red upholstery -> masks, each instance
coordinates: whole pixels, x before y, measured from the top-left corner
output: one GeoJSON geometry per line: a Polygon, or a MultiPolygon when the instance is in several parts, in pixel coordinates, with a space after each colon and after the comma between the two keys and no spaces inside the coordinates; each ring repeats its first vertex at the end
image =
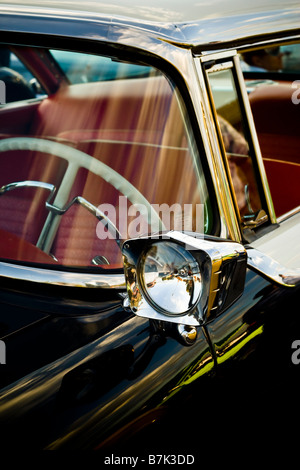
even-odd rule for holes
{"type": "MultiPolygon", "coordinates": [[[[31,125],[27,132],[30,137],[57,139],[97,158],[116,170],[141,191],[150,203],[166,203],[170,205],[176,202],[183,204],[200,203],[197,188],[197,183],[191,158],[187,150],[178,148],[187,146],[183,140],[183,125],[177,102],[167,81],[161,77],[144,79],[76,85],[63,88],[57,93],[43,100],[30,118],[31,125]],[[180,196],[180,201],[174,201],[174,187],[180,196]],[[188,185],[182,178],[182,173],[186,174],[188,185]]],[[[99,240],[96,235],[98,220],[83,208],[77,206],[71,208],[62,218],[52,251],[62,264],[89,265],[95,255],[105,254],[111,263],[121,264],[120,252],[114,240],[99,240]]],[[[46,155],[46,159],[53,158],[53,165],[46,166],[43,154],[24,152],[7,152],[8,163],[4,172],[0,177],[0,184],[28,179],[51,182],[58,187],[65,165],[57,158],[46,155]],[[12,166],[10,158],[15,160],[12,166]]],[[[5,206],[4,198],[11,201],[5,215],[3,228],[23,236],[26,223],[28,232],[32,226],[40,226],[37,222],[39,216],[44,222],[46,214],[44,203],[49,193],[44,190],[37,209],[41,211],[42,217],[30,209],[30,203],[34,198],[31,190],[27,190],[31,196],[26,198],[18,191],[0,197],[0,206],[5,206]],[[12,206],[19,207],[23,217],[11,218],[12,206]]],[[[117,207],[120,193],[98,176],[80,169],[69,199],[81,195],[95,205],[109,203],[117,207]]],[[[37,233],[26,233],[27,240],[35,244],[37,233]]],[[[4,130],[8,133],[13,133],[14,128],[12,123],[4,130]]],[[[19,133],[26,132],[25,126],[18,126],[19,133]]]]}
{"type": "Polygon", "coordinates": [[[6,107],[1,109],[1,138],[11,137],[15,135],[25,135],[29,134],[30,127],[33,120],[38,107],[38,103],[27,103],[23,105],[16,108],[12,107],[6,107]]]}
{"type": "MultiPolygon", "coordinates": [[[[48,212],[45,207],[45,203],[49,195],[49,191],[44,189],[32,188],[20,188],[3,194],[0,198],[0,211],[1,215],[0,224],[0,228],[16,234],[34,245],[37,241],[40,233],[47,216],[48,212]]],[[[58,188],[66,168],[66,163],[54,156],[26,151],[11,151],[0,153],[1,160],[0,187],[14,182],[32,180],[42,181],[53,184],[58,188]]]]}
{"type": "Polygon", "coordinates": [[[275,160],[265,159],[264,163],[274,204],[276,215],[279,216],[284,214],[296,207],[300,204],[300,193],[299,189],[300,175],[300,164],[286,162],[275,160]]]}
{"type": "Polygon", "coordinates": [[[263,157],[268,158],[300,163],[300,143],[299,120],[299,107],[292,103],[292,95],[294,90],[290,84],[279,84],[275,85],[261,86],[251,93],[250,92],[249,98],[263,157]]]}
{"type": "Polygon", "coordinates": [[[38,108],[32,123],[30,134],[35,135],[46,135],[57,136],[66,131],[74,131],[108,129],[149,129],[149,122],[152,122],[153,129],[161,131],[164,127],[166,115],[166,106],[170,106],[171,90],[166,80],[161,77],[156,78],[123,80],[75,85],[63,88],[57,93],[44,100],[38,108]]]}
{"type": "Polygon", "coordinates": [[[300,152],[299,107],[292,102],[292,95],[294,91],[290,83],[286,84],[282,83],[275,85],[260,86],[249,95],[250,102],[266,171],[275,209],[276,215],[280,216],[296,207],[300,204],[300,194],[299,190],[300,172],[300,152]]]}
{"type": "Polygon", "coordinates": [[[10,260],[14,260],[26,262],[37,263],[54,264],[58,264],[53,258],[42,251],[35,246],[30,243],[22,238],[14,234],[1,229],[0,230],[0,258],[10,260]]]}

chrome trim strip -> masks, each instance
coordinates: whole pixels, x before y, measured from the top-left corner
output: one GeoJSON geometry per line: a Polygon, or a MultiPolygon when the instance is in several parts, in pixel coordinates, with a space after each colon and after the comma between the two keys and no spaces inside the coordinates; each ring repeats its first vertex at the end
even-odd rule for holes
{"type": "Polygon", "coordinates": [[[124,274],[113,274],[105,273],[94,274],[74,272],[59,271],[45,268],[41,268],[14,264],[1,261],[0,264],[0,279],[4,278],[13,280],[24,281],[40,284],[66,287],[95,288],[108,288],[125,289],[125,278],[124,274]]]}
{"type": "Polygon", "coordinates": [[[287,268],[276,261],[271,257],[263,253],[256,249],[251,247],[246,247],[247,251],[248,259],[247,264],[252,268],[262,274],[266,276],[275,282],[283,286],[290,287],[295,287],[300,285],[300,269],[295,269],[287,268]]]}
{"type": "Polygon", "coordinates": [[[283,222],[289,218],[300,212],[300,206],[297,206],[297,207],[286,213],[277,218],[277,222],[279,223],[283,222]]]}
{"type": "Polygon", "coordinates": [[[212,60],[220,60],[224,59],[224,60],[228,59],[232,60],[232,56],[237,53],[236,50],[226,50],[228,51],[212,52],[208,52],[201,56],[201,62],[203,63],[208,62],[212,60]]]}
{"type": "Polygon", "coordinates": [[[56,189],[54,185],[47,183],[39,181],[34,181],[24,180],[26,181],[21,181],[10,183],[1,187],[0,190],[0,196],[6,193],[6,192],[21,188],[28,187],[33,187],[37,188],[48,189],[51,193],[50,199],[52,196],[56,189]]]}
{"type": "Polygon", "coordinates": [[[239,57],[236,55],[233,59],[239,83],[241,93],[251,136],[260,175],[268,210],[271,223],[276,223],[277,221],[273,203],[266,173],[263,161],[255,126],[250,104],[245,83],[242,71],[240,64],[239,57]]]}
{"type": "MultiPolygon", "coordinates": [[[[259,145],[250,105],[244,80],[240,65],[239,59],[236,51],[227,51],[219,53],[210,54],[200,57],[198,62],[196,58],[195,63],[199,74],[204,82],[202,88],[202,93],[205,98],[206,110],[209,114],[208,122],[213,123],[214,121],[213,116],[216,112],[213,99],[209,99],[209,87],[205,87],[205,81],[202,70],[199,63],[204,63],[216,60],[224,60],[223,64],[212,65],[212,68],[206,70],[207,73],[219,68],[224,69],[230,68],[230,62],[235,68],[243,102],[250,131],[250,135],[254,148],[254,157],[257,162],[268,211],[271,223],[277,222],[274,208],[269,188],[265,170],[259,145]]],[[[223,200],[223,206],[227,206],[227,210],[224,211],[226,219],[229,218],[230,222],[227,221],[228,225],[235,231],[233,239],[241,243],[241,236],[239,230],[239,224],[236,213],[233,214],[234,208],[238,204],[234,200],[234,191],[232,192],[233,196],[230,195],[230,191],[228,187],[230,184],[227,179],[223,161],[219,162],[219,171],[222,171],[224,180],[227,180],[227,193],[220,189],[217,192],[223,200]],[[227,201],[224,201],[223,195],[227,194],[227,201]],[[231,201],[231,207],[228,207],[228,201],[231,201]]],[[[218,154],[222,153],[220,146],[218,154]]]]}
{"type": "MultiPolygon", "coordinates": [[[[242,240],[239,223],[236,215],[229,185],[223,161],[222,154],[214,125],[214,119],[213,117],[206,85],[201,65],[201,61],[206,61],[214,59],[215,55],[211,55],[206,57],[196,58],[194,60],[201,95],[200,102],[202,106],[201,113],[200,130],[205,129],[205,132],[202,131],[202,137],[208,160],[215,189],[215,193],[217,198],[222,226],[226,230],[221,232],[220,236],[224,238],[229,238],[240,243],[242,240]]],[[[228,58],[228,53],[224,53],[221,57],[228,58]]]]}

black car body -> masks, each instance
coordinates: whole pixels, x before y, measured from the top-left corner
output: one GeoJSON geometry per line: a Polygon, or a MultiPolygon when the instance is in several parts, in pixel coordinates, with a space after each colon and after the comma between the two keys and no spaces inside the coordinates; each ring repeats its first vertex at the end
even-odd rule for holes
{"type": "Polygon", "coordinates": [[[181,7],[153,2],[144,6],[120,1],[114,4],[47,2],[47,7],[33,1],[0,5],[1,87],[0,262],[1,289],[0,332],[0,420],[5,431],[1,446],[34,450],[101,450],[108,456],[111,449],[134,448],[137,456],[171,449],[179,462],[179,452],[196,456],[201,438],[213,444],[233,434],[240,438],[238,429],[258,425],[257,416],[266,412],[270,426],[290,413],[287,398],[297,386],[300,339],[299,310],[300,252],[299,175],[300,170],[299,137],[300,111],[298,90],[300,65],[287,70],[243,72],[239,57],[248,51],[292,46],[296,64],[300,45],[300,7],[294,2],[237,5],[233,2],[218,2],[216,10],[195,1],[181,7]],[[163,203],[173,214],[166,224],[161,213],[163,203]],[[268,397],[277,400],[276,421],[268,397]],[[121,207],[129,217],[123,232],[121,207]],[[145,224],[140,217],[144,208],[149,214],[145,224]]]}

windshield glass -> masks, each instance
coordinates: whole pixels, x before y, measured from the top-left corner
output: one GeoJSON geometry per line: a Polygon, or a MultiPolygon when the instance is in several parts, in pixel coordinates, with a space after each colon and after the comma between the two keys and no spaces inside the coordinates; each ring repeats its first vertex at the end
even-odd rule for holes
{"type": "Polygon", "coordinates": [[[137,65],[130,63],[118,61],[109,57],[97,56],[90,54],[75,52],[71,53],[67,51],[51,50],[51,53],[69,80],[71,84],[79,83],[83,83],[99,81],[120,79],[124,78],[148,76],[151,72],[153,74],[154,70],[148,66],[137,65]]]}
{"type": "Polygon", "coordinates": [[[35,75],[47,93],[34,99],[15,100],[1,107],[0,174],[0,218],[1,258],[27,262],[48,263],[66,266],[96,266],[107,269],[122,267],[120,245],[125,239],[169,229],[209,232],[212,222],[209,198],[200,160],[180,93],[174,84],[154,67],[118,62],[108,57],[62,51],[38,53],[34,48],[13,48],[35,75]]]}

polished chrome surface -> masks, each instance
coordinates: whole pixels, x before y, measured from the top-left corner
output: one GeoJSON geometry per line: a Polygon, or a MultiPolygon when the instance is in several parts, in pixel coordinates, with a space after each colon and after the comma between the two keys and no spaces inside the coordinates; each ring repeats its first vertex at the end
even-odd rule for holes
{"type": "MultiPolygon", "coordinates": [[[[206,240],[198,234],[198,238],[189,234],[185,234],[181,232],[172,231],[163,234],[163,238],[159,242],[151,240],[152,237],[127,240],[122,247],[128,296],[123,303],[127,309],[129,304],[132,311],[139,316],[176,323],[182,325],[195,326],[199,325],[222,309],[227,294],[230,290],[230,284],[237,262],[241,262],[241,269],[246,268],[246,251],[242,245],[233,242],[213,240],[206,240]],[[155,302],[149,296],[149,287],[153,288],[151,282],[156,282],[157,275],[151,278],[147,286],[143,280],[143,266],[148,253],[151,253],[151,246],[157,246],[158,244],[162,245],[160,253],[165,251],[159,271],[163,273],[165,264],[171,264],[174,259],[172,252],[177,250],[181,253],[180,258],[188,261],[191,268],[191,259],[194,258],[199,267],[200,274],[196,274],[198,289],[199,293],[194,297],[190,290],[191,286],[191,273],[188,277],[189,281],[185,287],[188,292],[184,294],[184,304],[178,307],[175,316],[172,296],[177,303],[183,295],[182,291],[175,293],[173,283],[169,289],[168,283],[159,283],[159,299],[155,295],[155,302]],[[193,299],[193,305],[188,303],[193,299]],[[184,251],[189,252],[183,256],[184,251]],[[172,251],[169,250],[173,244],[172,251]]],[[[239,284],[237,297],[242,294],[242,288],[239,284]]],[[[172,279],[174,271],[170,269],[171,273],[172,279]]]]}
{"type": "Polygon", "coordinates": [[[256,249],[251,247],[247,248],[248,260],[248,265],[271,280],[281,285],[288,287],[294,287],[300,285],[300,268],[295,268],[293,269],[283,266],[272,258],[256,249]]]}
{"type": "MultiPolygon", "coordinates": [[[[253,157],[259,170],[259,175],[267,206],[268,214],[261,210],[257,214],[253,214],[253,210],[249,205],[248,187],[245,187],[245,195],[248,202],[249,213],[241,220],[241,225],[246,228],[254,228],[259,226],[264,223],[269,219],[272,223],[276,223],[276,217],[264,166],[253,119],[244,79],[242,73],[238,56],[235,51],[228,51],[219,53],[204,55],[200,60],[202,64],[213,62],[212,65],[205,73],[211,73],[229,69],[234,67],[238,82],[238,91],[241,95],[243,106],[245,110],[251,138],[254,149],[254,153],[253,157]],[[213,61],[223,61],[216,64],[213,61]]],[[[238,211],[237,205],[237,201],[232,199],[227,196],[225,200],[232,201],[226,211],[226,201],[223,204],[225,215],[227,212],[227,223],[229,227],[228,219],[232,219],[231,226],[234,231],[234,239],[240,242],[241,238],[236,238],[238,233],[236,226],[237,218],[230,215],[235,205],[238,211]]],[[[206,91],[204,83],[203,90],[203,95],[206,95],[208,112],[211,106],[211,117],[210,122],[213,122],[212,114],[214,114],[217,123],[217,113],[213,96],[209,97],[206,91]]],[[[219,174],[221,174],[223,165],[219,162],[219,174]]],[[[203,71],[198,66],[199,74],[203,71]]],[[[220,195],[225,194],[220,189],[220,195]]],[[[232,186],[233,194],[236,193],[232,186]]],[[[224,174],[224,179],[226,183],[226,177],[224,174]]]]}
{"type": "MultiPolygon", "coordinates": [[[[299,2],[295,0],[284,1],[274,0],[267,0],[263,3],[258,1],[247,3],[234,0],[210,2],[191,0],[187,2],[162,2],[155,0],[143,5],[137,0],[129,3],[122,0],[118,0],[109,3],[99,2],[81,2],[77,0],[73,2],[52,0],[45,2],[34,0],[28,1],[12,0],[8,3],[1,6],[0,13],[10,15],[14,14],[28,20],[39,22],[45,25],[47,17],[57,21],[62,18],[78,22],[77,35],[81,36],[81,23],[85,20],[89,22],[89,33],[85,33],[92,38],[99,36],[98,24],[105,21],[109,27],[106,34],[111,35],[113,24],[149,31],[161,37],[165,37],[184,44],[208,44],[212,43],[213,47],[218,47],[218,43],[224,41],[233,41],[238,38],[244,38],[281,31],[298,29],[300,13],[299,2]]],[[[6,28],[15,30],[16,23],[8,19],[2,23],[6,24],[6,28]]],[[[41,24],[41,32],[46,29],[41,24]]]]}
{"type": "Polygon", "coordinates": [[[6,192],[21,188],[28,187],[33,187],[45,189],[49,190],[51,193],[51,198],[55,190],[55,186],[51,184],[39,181],[31,181],[27,180],[25,181],[15,182],[5,185],[0,188],[0,196],[6,193],[6,192]]]}
{"type": "Polygon", "coordinates": [[[0,279],[4,278],[16,281],[24,281],[39,284],[68,287],[95,288],[108,288],[125,289],[125,281],[123,273],[118,274],[100,273],[88,274],[90,273],[60,271],[53,269],[39,268],[28,266],[17,265],[5,262],[0,262],[0,279]]]}
{"type": "Polygon", "coordinates": [[[286,213],[281,216],[277,217],[277,222],[280,223],[285,221],[291,217],[297,214],[298,213],[300,213],[300,206],[297,206],[297,207],[286,213]]]}
{"type": "Polygon", "coordinates": [[[264,210],[261,210],[256,213],[248,214],[242,217],[242,223],[243,227],[248,228],[254,228],[258,227],[268,221],[268,216],[265,212],[264,210]]]}
{"type": "Polygon", "coordinates": [[[184,314],[193,308],[200,296],[202,284],[201,279],[201,271],[199,265],[193,256],[187,251],[179,245],[172,243],[165,242],[163,243],[154,243],[139,263],[141,272],[140,281],[143,286],[143,290],[147,297],[149,302],[159,311],[167,315],[175,316],[184,314]]]}
{"type": "Polygon", "coordinates": [[[262,182],[264,193],[266,200],[268,211],[269,216],[271,223],[276,223],[276,217],[266,173],[261,152],[254,121],[248,96],[246,86],[238,57],[239,56],[234,56],[234,62],[239,82],[239,85],[248,122],[252,141],[253,143],[256,156],[256,160],[259,171],[260,177],[262,182]]]}
{"type": "MultiPolygon", "coordinates": [[[[238,242],[242,241],[241,233],[237,217],[232,199],[231,192],[225,168],[219,143],[213,122],[214,122],[206,84],[200,61],[197,57],[194,61],[198,81],[198,85],[195,90],[200,89],[201,93],[198,99],[198,103],[195,102],[196,110],[201,105],[199,114],[199,118],[201,129],[206,129],[203,133],[203,141],[208,157],[208,161],[210,168],[220,213],[221,231],[220,236],[224,238],[230,238],[238,242]]],[[[232,57],[233,52],[221,54],[225,58],[232,57]]],[[[205,61],[204,57],[200,60],[205,61]]]]}
{"type": "Polygon", "coordinates": [[[79,13],[83,16],[89,13],[100,14],[116,17],[124,16],[125,17],[135,18],[146,21],[159,22],[190,22],[200,18],[207,20],[212,17],[216,19],[224,18],[224,16],[238,15],[250,13],[255,9],[258,14],[264,11],[270,13],[275,10],[282,8],[283,10],[296,9],[300,4],[296,1],[291,1],[267,0],[262,3],[256,0],[250,3],[242,3],[238,0],[229,0],[225,3],[221,0],[210,3],[204,0],[189,0],[185,2],[175,1],[171,3],[165,0],[151,0],[144,4],[137,0],[129,2],[122,0],[114,0],[108,3],[95,1],[83,3],[79,0],[75,0],[71,3],[67,0],[49,0],[42,2],[38,0],[10,0],[6,5],[10,7],[26,7],[32,10],[40,9],[49,13],[79,13]]]}
{"type": "Polygon", "coordinates": [[[196,341],[197,337],[197,331],[196,327],[191,327],[184,325],[178,325],[178,331],[181,337],[187,345],[191,345],[196,341]]]}
{"type": "Polygon", "coordinates": [[[108,265],[110,264],[107,258],[103,255],[96,255],[92,260],[92,264],[95,265],[108,265]]]}

